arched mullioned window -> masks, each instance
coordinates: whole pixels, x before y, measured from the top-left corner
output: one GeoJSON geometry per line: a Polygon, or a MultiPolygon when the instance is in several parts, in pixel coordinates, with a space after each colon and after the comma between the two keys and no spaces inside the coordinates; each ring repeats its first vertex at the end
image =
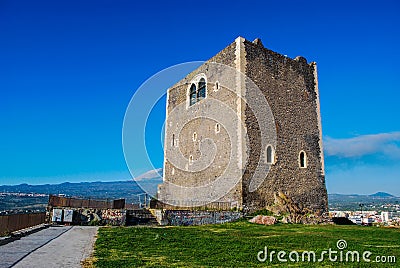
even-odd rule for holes
{"type": "Polygon", "coordinates": [[[305,152],[303,151],[301,151],[299,155],[299,167],[302,168],[306,168],[307,166],[307,157],[305,152]]]}
{"type": "Polygon", "coordinates": [[[205,98],[206,96],[206,82],[204,78],[201,78],[198,84],[198,90],[197,97],[197,101],[199,101],[205,98]]]}
{"type": "Polygon", "coordinates": [[[207,86],[206,79],[203,77],[201,77],[200,80],[195,79],[195,81],[199,81],[197,82],[193,82],[190,87],[189,92],[189,106],[190,106],[203,99],[206,98],[207,92],[207,86]]]}
{"type": "Polygon", "coordinates": [[[197,99],[197,95],[196,88],[195,84],[192,84],[190,88],[190,94],[189,92],[190,96],[189,94],[190,105],[192,105],[196,103],[197,99]]]}
{"type": "Polygon", "coordinates": [[[270,144],[268,147],[267,145],[266,156],[266,160],[268,164],[272,164],[274,162],[274,158],[272,146],[270,144]]]}

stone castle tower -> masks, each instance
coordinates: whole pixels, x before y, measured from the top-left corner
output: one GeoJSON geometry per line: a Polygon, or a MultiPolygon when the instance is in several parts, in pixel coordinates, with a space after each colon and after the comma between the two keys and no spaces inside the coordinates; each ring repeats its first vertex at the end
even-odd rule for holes
{"type": "Polygon", "coordinates": [[[228,209],[234,207],[254,209],[261,209],[274,203],[274,196],[280,191],[303,207],[322,212],[327,210],[327,194],[325,185],[324,164],[317,71],[315,62],[308,63],[302,56],[291,59],[265,48],[258,38],[252,42],[239,37],[235,41],[168,90],[167,95],[167,117],[165,127],[165,154],[163,184],[159,185],[158,200],[176,207],[221,206],[228,209]]]}

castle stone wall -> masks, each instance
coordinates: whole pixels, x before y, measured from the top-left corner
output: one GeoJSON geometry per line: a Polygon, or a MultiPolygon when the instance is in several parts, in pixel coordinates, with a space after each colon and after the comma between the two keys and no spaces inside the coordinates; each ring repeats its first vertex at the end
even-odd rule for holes
{"type": "MultiPolygon", "coordinates": [[[[167,204],[179,200],[183,201],[178,206],[196,206],[196,199],[191,202],[190,198],[185,191],[184,187],[195,187],[204,186],[214,181],[223,174],[224,170],[228,167],[233,144],[231,138],[222,124],[218,133],[216,130],[217,121],[207,118],[198,118],[186,123],[185,118],[185,114],[174,113],[174,109],[182,104],[187,106],[188,90],[195,76],[203,73],[207,73],[208,67],[208,62],[217,62],[234,68],[236,56],[235,53],[235,43],[233,43],[219,53],[168,90],[165,147],[164,180],[183,187],[181,191],[169,192],[162,184],[159,188],[159,199],[167,204]],[[207,169],[196,172],[192,172],[192,167],[189,160],[191,156],[194,162],[199,159],[201,155],[200,146],[206,139],[212,140],[216,147],[216,154],[213,163],[207,169]],[[180,167],[173,166],[169,160],[169,155],[180,153],[188,160],[186,164],[180,167]],[[175,133],[177,125],[184,121],[185,123],[180,133],[175,133]],[[196,140],[192,139],[195,132],[196,134],[196,140]],[[171,144],[174,138],[174,145],[171,144]]],[[[238,97],[235,93],[221,85],[220,85],[217,91],[215,82],[218,82],[218,74],[207,74],[207,97],[215,99],[230,107],[234,112],[237,108],[237,101],[238,97]]],[[[214,201],[223,202],[231,202],[237,206],[241,206],[242,194],[242,189],[240,181],[241,175],[241,170],[237,170],[236,173],[238,177],[239,184],[234,187],[231,191],[222,198],[214,201]]],[[[202,116],[204,110],[208,108],[206,102],[199,102],[186,108],[185,112],[189,113],[193,116],[202,116]]]]}
{"type": "MultiPolygon", "coordinates": [[[[177,207],[195,207],[196,201],[191,199],[184,187],[199,187],[204,186],[217,179],[230,165],[232,151],[235,164],[233,173],[238,179],[239,183],[220,199],[212,201],[221,202],[232,202],[233,206],[253,210],[264,208],[274,203],[274,195],[279,192],[283,192],[304,208],[322,212],[327,210],[327,194],[325,184],[321,135],[318,86],[315,63],[309,63],[302,57],[291,59],[265,48],[259,40],[251,42],[239,37],[234,42],[168,90],[167,103],[167,116],[165,129],[165,144],[164,181],[173,183],[183,188],[172,191],[163,184],[159,188],[159,198],[161,202],[182,201],[177,207]],[[260,120],[269,121],[265,118],[257,119],[249,105],[243,101],[247,98],[254,98],[250,91],[249,82],[235,75],[229,78],[234,85],[229,90],[222,85],[216,91],[215,84],[221,74],[208,72],[213,62],[223,64],[242,72],[254,82],[262,92],[271,109],[274,122],[264,122],[270,132],[276,130],[277,139],[273,143],[275,160],[271,165],[260,160],[266,157],[266,144],[261,141],[260,120]],[[207,72],[207,98],[218,100],[235,112],[237,130],[229,134],[222,123],[220,132],[215,132],[216,121],[206,116],[189,121],[180,126],[187,116],[198,117],[214,107],[201,101],[188,108],[188,91],[192,80],[207,72]],[[202,153],[199,145],[208,139],[212,140],[216,148],[215,160],[207,169],[195,172],[190,160],[194,162],[200,158],[202,153]],[[263,182],[255,191],[251,191],[249,185],[256,170],[260,163],[269,171],[265,178],[255,178],[263,182]],[[177,153],[181,153],[186,162],[178,167],[174,166],[169,159],[177,153]],[[306,167],[300,167],[299,160],[300,151],[306,154],[306,167]],[[179,113],[174,113],[177,108],[186,105],[186,109],[181,109],[179,113]],[[238,118],[244,122],[244,130],[240,126],[238,118]]],[[[211,196],[215,194],[211,190],[206,194],[211,196]]],[[[256,105],[261,100],[252,100],[256,105]]]]}
{"type": "Polygon", "coordinates": [[[266,153],[260,145],[260,132],[256,119],[250,109],[246,107],[246,122],[250,145],[250,152],[252,156],[249,160],[244,177],[244,199],[247,206],[257,208],[273,204],[274,200],[274,193],[281,191],[303,206],[311,209],[323,211],[327,209],[327,196],[321,156],[319,121],[318,97],[314,73],[315,63],[308,64],[304,58],[299,57],[294,60],[264,48],[262,44],[245,41],[246,55],[246,75],[257,84],[263,93],[271,108],[275,120],[277,136],[277,144],[275,150],[275,163],[270,166],[270,170],[263,184],[254,192],[250,192],[246,186],[254,171],[259,157],[266,153]],[[299,155],[302,150],[306,153],[306,168],[299,168],[299,155]]]}

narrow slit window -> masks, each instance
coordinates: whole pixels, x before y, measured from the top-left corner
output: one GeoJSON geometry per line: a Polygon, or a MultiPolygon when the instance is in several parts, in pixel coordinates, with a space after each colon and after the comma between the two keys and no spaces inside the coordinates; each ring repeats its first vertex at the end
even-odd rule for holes
{"type": "Polygon", "coordinates": [[[306,155],[304,151],[301,151],[299,155],[299,160],[300,168],[306,168],[307,164],[307,162],[306,155]]]}
{"type": "Polygon", "coordinates": [[[197,139],[197,134],[195,131],[193,134],[193,141],[196,141],[197,139]]]}
{"type": "Polygon", "coordinates": [[[218,133],[220,132],[220,124],[218,123],[216,123],[215,128],[215,132],[218,133]]]}
{"type": "Polygon", "coordinates": [[[172,134],[172,145],[174,148],[175,144],[175,134],[172,134]]]}
{"type": "Polygon", "coordinates": [[[273,162],[273,153],[272,146],[269,145],[267,148],[266,155],[267,153],[267,158],[266,156],[267,160],[266,158],[268,164],[274,163],[273,162]]]}
{"type": "Polygon", "coordinates": [[[193,163],[193,157],[191,154],[189,157],[189,164],[192,165],[193,163]]]}

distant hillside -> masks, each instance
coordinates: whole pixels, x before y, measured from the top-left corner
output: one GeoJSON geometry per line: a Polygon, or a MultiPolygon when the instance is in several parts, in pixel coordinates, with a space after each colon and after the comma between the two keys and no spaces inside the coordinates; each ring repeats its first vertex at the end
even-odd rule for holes
{"type": "Polygon", "coordinates": [[[128,181],[104,182],[92,182],[70,183],[35,185],[24,184],[8,186],[0,186],[0,199],[0,211],[4,210],[29,209],[43,209],[46,207],[48,200],[48,196],[38,197],[33,197],[25,194],[43,194],[47,195],[52,194],[62,194],[69,197],[88,198],[102,200],[108,199],[110,200],[124,198],[127,203],[139,203],[139,195],[144,193],[142,189],[132,180],[128,181]],[[20,193],[20,195],[14,194],[7,194],[10,193],[20,193]]]}
{"type": "MultiPolygon", "coordinates": [[[[136,202],[139,194],[143,194],[144,192],[135,181],[130,180],[128,181],[102,182],[87,182],[73,183],[67,182],[59,184],[54,184],[32,185],[27,184],[13,185],[6,185],[0,186],[0,193],[25,193],[50,194],[63,194],[67,196],[75,197],[99,199],[114,199],[125,198],[128,203],[136,202]]],[[[147,189],[153,190],[152,194],[156,194],[157,185],[162,182],[162,177],[159,175],[162,174],[162,169],[156,169],[143,174],[137,178],[141,186],[143,186],[147,189]]]]}
{"type": "Polygon", "coordinates": [[[396,197],[392,195],[384,192],[378,192],[369,196],[374,197],[379,197],[383,198],[381,197],[385,198],[390,197],[396,197]]]}
{"type": "Polygon", "coordinates": [[[92,182],[70,183],[69,182],[58,184],[54,184],[34,185],[24,184],[8,186],[0,186],[0,192],[7,193],[27,193],[50,194],[64,194],[67,196],[98,199],[115,199],[124,198],[131,202],[137,199],[137,195],[143,193],[142,189],[133,181],[118,181],[116,182],[92,182]]]}
{"type": "Polygon", "coordinates": [[[343,198],[348,199],[346,198],[355,199],[367,199],[386,198],[390,199],[391,198],[400,198],[385,192],[379,192],[372,194],[368,195],[352,194],[328,194],[329,197],[335,199],[339,199],[343,198]]]}
{"type": "Polygon", "coordinates": [[[370,195],[363,195],[353,194],[349,195],[343,194],[328,194],[328,202],[330,210],[361,210],[361,205],[365,209],[374,210],[382,207],[382,205],[390,203],[395,204],[400,203],[400,198],[387,193],[382,192],[378,192],[370,195]]]}
{"type": "MultiPolygon", "coordinates": [[[[6,185],[0,186],[0,193],[21,193],[52,194],[63,194],[67,196],[76,197],[98,199],[114,199],[125,198],[127,203],[138,203],[139,199],[139,195],[145,193],[134,180],[128,181],[102,182],[91,182],[71,183],[67,182],[59,184],[29,185],[30,184],[11,185],[6,185]]],[[[355,210],[360,209],[360,204],[364,204],[365,208],[372,209],[378,208],[383,204],[400,202],[400,198],[384,192],[379,192],[369,195],[363,195],[353,194],[349,195],[341,194],[328,194],[329,210],[355,210]]],[[[0,195],[0,210],[10,208],[18,207],[23,208],[35,206],[39,204],[44,205],[47,201],[48,197],[31,197],[4,195],[0,195]]],[[[155,193],[158,185],[162,182],[162,169],[158,169],[147,172],[135,179],[146,189],[149,189],[155,193]]]]}

